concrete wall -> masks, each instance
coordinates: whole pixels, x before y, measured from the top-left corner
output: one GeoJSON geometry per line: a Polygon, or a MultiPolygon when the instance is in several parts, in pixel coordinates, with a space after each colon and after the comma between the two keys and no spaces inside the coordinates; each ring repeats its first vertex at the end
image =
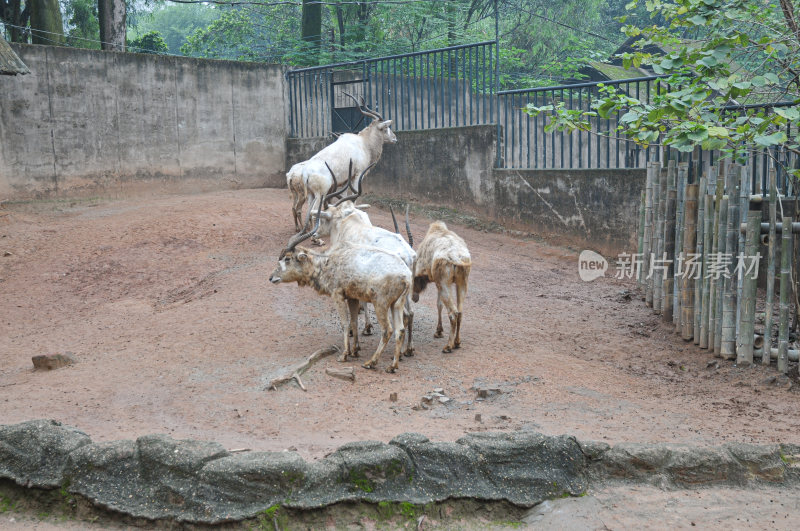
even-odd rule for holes
{"type": "MultiPolygon", "coordinates": [[[[591,248],[604,253],[635,252],[640,194],[644,186],[645,170],[494,170],[497,139],[497,127],[490,125],[421,131],[397,132],[398,144],[386,146],[381,160],[368,177],[365,186],[367,193],[451,207],[497,221],[508,227],[529,231],[557,244],[591,248]]],[[[288,139],[287,144],[287,167],[310,156],[333,140],[323,138],[308,139],[288,139]]]]}
{"type": "Polygon", "coordinates": [[[0,77],[0,198],[15,199],[114,193],[181,191],[283,185],[284,179],[285,144],[287,119],[281,66],[86,50],[46,46],[14,45],[14,49],[31,70],[28,76],[0,77]]]}

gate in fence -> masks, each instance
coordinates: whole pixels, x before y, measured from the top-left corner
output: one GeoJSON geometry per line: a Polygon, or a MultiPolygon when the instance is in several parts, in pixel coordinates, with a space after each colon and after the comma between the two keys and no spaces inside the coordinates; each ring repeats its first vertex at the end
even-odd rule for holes
{"type": "Polygon", "coordinates": [[[395,130],[424,129],[494,123],[496,74],[496,41],[478,43],[406,54],[287,71],[290,112],[290,136],[304,138],[358,130],[364,127],[363,117],[345,92],[364,99],[367,105],[387,119],[391,119],[395,130]]]}

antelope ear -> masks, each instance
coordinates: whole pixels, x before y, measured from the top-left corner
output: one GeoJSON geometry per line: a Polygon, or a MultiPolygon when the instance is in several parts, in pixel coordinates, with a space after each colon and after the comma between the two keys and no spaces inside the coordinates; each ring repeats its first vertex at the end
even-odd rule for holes
{"type": "Polygon", "coordinates": [[[388,128],[392,124],[392,120],[387,120],[383,122],[381,122],[378,126],[378,127],[380,130],[384,130],[388,128]]]}
{"type": "Polygon", "coordinates": [[[303,262],[307,261],[308,259],[308,255],[304,252],[302,252],[297,255],[297,257],[298,261],[303,262]]]}

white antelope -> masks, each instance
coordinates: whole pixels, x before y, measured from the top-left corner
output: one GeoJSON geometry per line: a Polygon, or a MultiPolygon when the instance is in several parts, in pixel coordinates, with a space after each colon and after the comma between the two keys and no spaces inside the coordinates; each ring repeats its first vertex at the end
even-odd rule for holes
{"type": "MultiPolygon", "coordinates": [[[[368,216],[362,209],[369,205],[356,205],[353,201],[362,193],[361,179],[358,179],[358,190],[355,195],[348,196],[329,207],[325,210],[313,213],[320,222],[317,232],[317,236],[330,236],[330,241],[332,248],[344,242],[373,246],[385,251],[393,253],[400,257],[412,272],[417,255],[410,245],[398,234],[379,227],[373,226],[368,216]]],[[[407,344],[404,352],[404,356],[413,356],[414,351],[413,342],[413,313],[409,292],[404,309],[404,321],[407,338],[407,344]]],[[[365,305],[365,322],[364,335],[369,335],[371,331],[370,319],[365,305]]],[[[406,227],[408,232],[409,240],[412,241],[408,219],[408,212],[406,212],[406,227]]],[[[335,175],[331,168],[331,174],[335,183],[335,175]]]]}
{"type": "Polygon", "coordinates": [[[395,342],[395,350],[392,364],[385,371],[392,372],[398,369],[405,331],[403,327],[403,308],[412,284],[411,271],[397,255],[374,247],[346,242],[341,242],[324,252],[313,252],[297,245],[314,234],[319,225],[319,216],[316,226],[309,232],[301,231],[291,239],[280,256],[278,265],[269,278],[271,283],[294,282],[301,286],[311,286],[319,294],[331,296],[335,301],[344,329],[344,349],[338,361],[346,361],[348,356],[357,357],[359,349],[357,331],[359,302],[372,303],[382,332],[381,339],[373,356],[362,366],[373,369],[393,335],[395,342]],[[352,331],[353,337],[351,342],[348,331],[352,331]]]}
{"type": "Polygon", "coordinates": [[[344,93],[355,101],[363,115],[372,118],[372,122],[357,134],[347,133],[340,135],[337,140],[307,160],[293,165],[287,174],[287,184],[293,201],[292,212],[296,230],[307,226],[311,213],[318,210],[321,202],[325,209],[324,198],[335,187],[330,174],[326,168],[326,164],[341,176],[348,168],[348,161],[352,161],[354,173],[364,175],[367,169],[375,165],[381,157],[384,143],[397,143],[397,138],[390,128],[392,120],[384,120],[380,114],[367,108],[363,102],[359,103],[352,95],[344,93]],[[305,224],[301,225],[300,221],[303,205],[309,197],[309,209],[305,224]]]}
{"type": "Polygon", "coordinates": [[[447,308],[450,325],[450,334],[447,344],[442,351],[448,353],[460,347],[460,332],[462,320],[462,306],[467,290],[468,278],[471,267],[471,257],[464,240],[448,229],[444,222],[438,221],[431,224],[424,239],[418,248],[414,271],[413,293],[412,300],[418,303],[419,295],[426,287],[429,282],[433,282],[437,285],[438,295],[437,305],[438,311],[438,322],[434,337],[443,337],[442,314],[443,305],[447,308]],[[455,302],[453,298],[453,286],[455,286],[455,302]]]}

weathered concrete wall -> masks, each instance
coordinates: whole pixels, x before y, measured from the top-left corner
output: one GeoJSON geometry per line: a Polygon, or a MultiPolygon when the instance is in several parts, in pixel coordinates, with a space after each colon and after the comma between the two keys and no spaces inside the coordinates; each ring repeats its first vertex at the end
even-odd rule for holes
{"type": "Polygon", "coordinates": [[[533,232],[549,241],[587,247],[611,255],[622,252],[635,253],[640,200],[640,195],[645,186],[646,170],[597,169],[593,170],[495,170],[496,186],[497,220],[506,225],[522,225],[534,228],[533,232]]]}
{"type": "Polygon", "coordinates": [[[86,50],[46,46],[14,45],[14,49],[31,70],[30,76],[0,78],[0,198],[12,199],[122,192],[196,191],[210,189],[283,185],[287,117],[281,66],[86,50]]]}
{"type": "Polygon", "coordinates": [[[749,485],[770,484],[797,485],[800,481],[800,448],[796,445],[755,445],[730,443],[720,447],[696,448],[684,445],[620,444],[613,447],[600,442],[582,442],[568,436],[552,437],[529,431],[505,433],[470,433],[454,442],[432,442],[420,434],[401,434],[388,443],[369,441],[346,444],[320,461],[307,462],[295,452],[252,452],[232,454],[216,443],[191,440],[175,440],[165,435],[147,435],[134,440],[93,443],[85,433],[54,421],[35,420],[13,425],[0,426],[0,477],[30,488],[51,489],[62,487],[100,507],[135,517],[213,524],[248,519],[276,504],[299,509],[311,509],[346,501],[426,503],[450,499],[505,500],[515,505],[529,507],[547,499],[584,494],[590,485],[617,480],[675,488],[693,488],[710,485],[749,485]]]}
{"type": "MultiPolygon", "coordinates": [[[[497,140],[495,125],[488,125],[420,131],[397,132],[398,144],[386,146],[381,160],[367,178],[364,190],[372,194],[445,206],[472,213],[497,221],[509,227],[529,231],[555,243],[589,247],[604,253],[635,252],[640,195],[645,179],[645,170],[494,170],[497,140]]],[[[323,138],[289,139],[287,143],[287,166],[309,157],[333,140],[323,138]]]]}

